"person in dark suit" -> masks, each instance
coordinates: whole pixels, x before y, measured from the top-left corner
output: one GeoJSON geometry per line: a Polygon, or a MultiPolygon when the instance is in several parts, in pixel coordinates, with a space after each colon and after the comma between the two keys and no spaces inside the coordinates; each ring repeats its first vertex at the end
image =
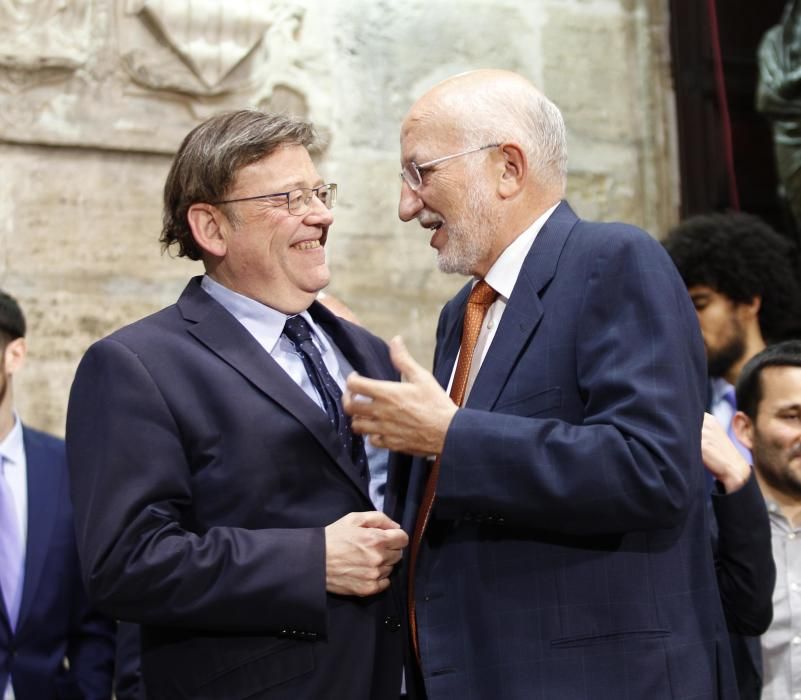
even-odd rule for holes
{"type": "Polygon", "coordinates": [[[731,700],[737,693],[710,546],[700,442],[703,415],[705,360],[698,324],[683,282],[659,242],[631,225],[583,222],[563,200],[566,176],[565,128],[559,110],[524,78],[510,72],[485,70],[462,74],[438,84],[413,105],[401,128],[402,188],[398,215],[431,230],[440,269],[475,277],[441,311],[432,376],[411,358],[399,338],[390,343],[393,360],[407,381],[400,383],[350,376],[345,401],[356,431],[370,436],[371,443],[421,456],[409,473],[404,526],[409,528],[410,635],[424,687],[409,686],[429,698],[603,700],[626,698],[731,700]]]}
{"type": "Polygon", "coordinates": [[[0,290],[0,590],[0,698],[22,700],[56,700],[62,698],[81,698],[85,700],[111,700],[114,654],[114,623],[90,608],[82,583],[75,541],[64,444],[59,438],[23,425],[13,409],[13,377],[23,366],[26,355],[26,325],[23,313],[13,296],[0,290]]]}
{"type": "Polygon", "coordinates": [[[112,615],[141,625],[141,674],[148,700],[339,698],[377,700],[399,696],[402,664],[401,603],[389,579],[408,536],[380,508],[393,509],[394,494],[385,490],[388,453],[353,435],[341,406],[341,387],[352,368],[371,377],[396,378],[385,344],[364,330],[333,315],[314,299],[329,280],[325,251],[337,186],[323,183],[308,153],[315,137],[311,125],[289,117],[246,110],[214,116],[187,134],[165,183],[163,245],[177,245],[179,255],[202,260],[207,274],[191,280],[176,304],[120,330],[93,345],[81,361],[71,391],[67,423],[67,448],[84,574],[91,599],[112,615]]]}
{"type": "Polygon", "coordinates": [[[762,667],[759,636],[769,628],[773,614],[772,601],[776,574],[771,545],[771,532],[768,512],[753,470],[721,424],[712,414],[706,412],[702,432],[702,460],[714,479],[714,486],[709,497],[710,522],[717,577],[725,617],[730,635],[731,648],[740,700],[759,700],[762,694],[762,667]]]}

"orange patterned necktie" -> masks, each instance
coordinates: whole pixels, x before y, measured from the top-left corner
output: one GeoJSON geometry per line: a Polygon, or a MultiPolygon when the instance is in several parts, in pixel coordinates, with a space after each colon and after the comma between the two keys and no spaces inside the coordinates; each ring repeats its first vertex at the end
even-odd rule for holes
{"type": "MultiPolygon", "coordinates": [[[[482,279],[475,284],[469,295],[464,316],[461,343],[457,364],[450,392],[450,398],[458,406],[462,405],[474,352],[483,321],[488,310],[499,294],[482,279]]],[[[432,510],[440,468],[440,460],[439,455],[433,463],[428,475],[411,540],[409,554],[408,606],[411,637],[418,663],[420,659],[417,631],[414,591],[414,580],[420,545],[432,510]]]]}

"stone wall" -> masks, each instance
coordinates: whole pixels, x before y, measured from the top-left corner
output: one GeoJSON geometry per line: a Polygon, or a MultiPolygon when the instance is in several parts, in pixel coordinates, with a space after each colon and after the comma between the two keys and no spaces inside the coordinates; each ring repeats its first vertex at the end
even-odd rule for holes
{"type": "Polygon", "coordinates": [[[328,249],[334,276],[330,291],[351,306],[364,323],[386,338],[401,332],[422,364],[430,364],[437,310],[464,280],[439,274],[424,230],[397,220],[399,124],[410,103],[433,83],[451,74],[477,67],[503,67],[525,73],[562,108],[569,129],[569,200],[584,218],[630,220],[658,236],[675,221],[678,199],[667,33],[667,0],[309,0],[302,1],[228,0],[224,3],[188,0],[41,0],[0,6],[0,285],[18,297],[29,318],[29,365],[16,381],[17,408],[29,424],[62,434],[67,394],[76,364],[89,342],[172,301],[200,265],[162,255],[158,244],[161,189],[171,156],[184,134],[199,121],[218,110],[251,106],[289,110],[312,118],[329,141],[318,165],[324,177],[339,184],[340,196],[328,249]]]}

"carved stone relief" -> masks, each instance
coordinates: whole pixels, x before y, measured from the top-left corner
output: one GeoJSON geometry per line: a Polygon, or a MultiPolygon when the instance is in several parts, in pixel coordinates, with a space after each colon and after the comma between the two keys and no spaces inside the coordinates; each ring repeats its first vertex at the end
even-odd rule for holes
{"type": "Polygon", "coordinates": [[[86,146],[171,154],[191,127],[213,112],[250,106],[265,109],[282,109],[313,120],[324,134],[329,128],[330,97],[323,87],[332,62],[324,61],[306,3],[299,1],[215,0],[0,0],[0,119],[0,139],[12,142],[86,146]]]}
{"type": "Polygon", "coordinates": [[[92,7],[92,0],[0,0],[0,65],[13,69],[36,70],[52,68],[74,69],[85,63],[89,54],[92,7]]]}

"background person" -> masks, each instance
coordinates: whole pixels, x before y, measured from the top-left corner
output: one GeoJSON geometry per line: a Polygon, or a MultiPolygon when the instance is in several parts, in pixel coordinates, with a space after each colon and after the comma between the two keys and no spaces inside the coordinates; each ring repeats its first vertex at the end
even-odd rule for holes
{"type": "Polygon", "coordinates": [[[0,594],[0,698],[22,700],[56,700],[62,698],[83,698],[87,700],[107,700],[111,699],[114,651],[114,623],[89,608],[80,573],[70,500],[66,459],[63,440],[25,426],[14,410],[13,377],[22,370],[26,357],[26,320],[15,298],[0,290],[0,594]]]}
{"type": "Polygon", "coordinates": [[[801,442],[801,340],[790,340],[769,347],[751,359],[744,367],[737,382],[737,400],[739,409],[734,418],[734,428],[739,438],[752,452],[754,469],[769,510],[773,557],[776,565],[777,576],[773,599],[773,622],[761,639],[764,676],[763,700],[785,700],[801,693],[801,614],[798,607],[801,576],[801,442]]]}
{"type": "Polygon", "coordinates": [[[733,433],[731,423],[736,407],[734,387],[740,371],[747,361],[771,343],[801,335],[801,273],[796,252],[791,242],[754,215],[737,212],[691,216],[669,232],[663,243],[685,282],[697,313],[706,350],[710,384],[707,408],[720,421],[747,461],[751,457],[733,433]]]}

